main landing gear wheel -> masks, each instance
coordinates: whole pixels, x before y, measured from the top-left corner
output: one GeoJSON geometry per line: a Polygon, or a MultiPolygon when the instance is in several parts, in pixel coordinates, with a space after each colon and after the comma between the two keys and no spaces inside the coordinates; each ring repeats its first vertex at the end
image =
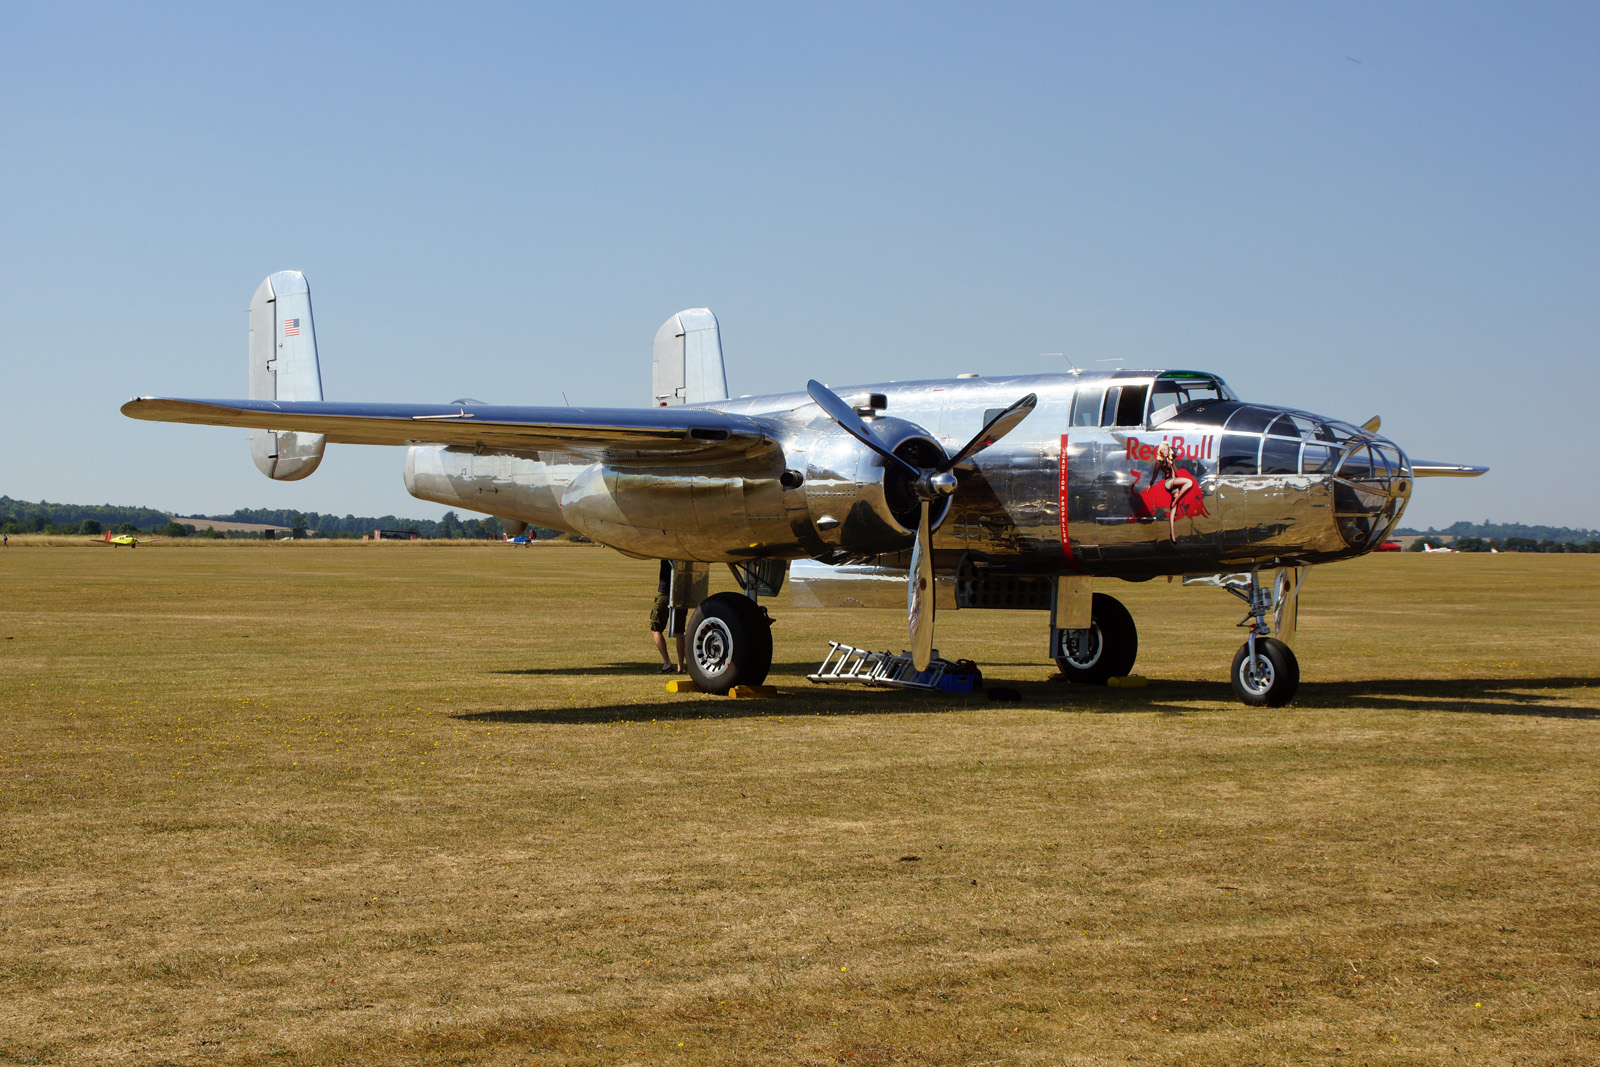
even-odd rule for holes
{"type": "Polygon", "coordinates": [[[1249,641],[1240,647],[1233,660],[1230,678],[1235,695],[1248,706],[1280,707],[1292,700],[1298,687],[1299,671],[1297,659],[1290,647],[1275,638],[1259,637],[1255,641],[1256,655],[1251,659],[1249,641]]]}
{"type": "Polygon", "coordinates": [[[688,672],[700,690],[724,695],[735,685],[757,686],[765,680],[772,662],[771,620],[766,611],[742,594],[726,592],[706,598],[688,621],[686,647],[688,672]]]}
{"type": "Polygon", "coordinates": [[[1105,684],[1109,678],[1124,676],[1130,673],[1136,659],[1138,648],[1137,630],[1131,615],[1121,602],[1106,594],[1095,593],[1092,599],[1090,628],[1067,636],[1067,654],[1056,658],[1057,666],[1068,681],[1081,684],[1105,684]]]}

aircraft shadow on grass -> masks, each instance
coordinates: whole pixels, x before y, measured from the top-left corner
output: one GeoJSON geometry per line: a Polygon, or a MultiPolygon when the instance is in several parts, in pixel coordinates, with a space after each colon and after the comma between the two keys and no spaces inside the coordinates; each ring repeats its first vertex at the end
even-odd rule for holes
{"type": "MultiPolygon", "coordinates": [[[[1364,709],[1429,711],[1462,714],[1507,715],[1588,720],[1600,720],[1600,708],[1556,702],[1548,690],[1600,689],[1600,677],[1567,676],[1526,678],[1387,679],[1316,683],[1302,681],[1294,701],[1285,711],[1360,707],[1364,709]]],[[[1155,682],[1150,689],[1130,691],[1134,694],[1150,693],[1150,704],[1140,709],[1136,699],[1103,710],[1112,711],[1157,710],[1182,714],[1193,709],[1170,702],[1169,687],[1183,686],[1185,700],[1230,701],[1232,692],[1227,683],[1197,680],[1155,682]]]]}
{"type": "MultiPolygon", "coordinates": [[[[839,717],[874,714],[913,714],[947,710],[1015,707],[1096,713],[1156,712],[1171,715],[1195,714],[1191,701],[1232,702],[1232,693],[1228,683],[1206,680],[1158,680],[1146,688],[1117,690],[1050,682],[1013,683],[997,676],[988,684],[1016,689],[1021,699],[1017,704],[995,704],[983,693],[941,694],[843,687],[785,688],[777,697],[757,700],[710,699],[689,697],[634,703],[546,709],[514,709],[458,714],[460,721],[520,724],[581,724],[661,720],[734,719],[785,716],[839,717]]],[[[1533,678],[1394,679],[1302,684],[1294,704],[1283,710],[1263,710],[1263,714],[1293,714],[1294,710],[1359,708],[1600,720],[1600,708],[1561,703],[1550,691],[1600,689],[1600,677],[1565,676],[1533,678]]],[[[808,664],[777,665],[780,673],[803,673],[813,668],[808,664]]],[[[603,673],[602,667],[564,673],[603,673]]],[[[637,670],[639,664],[616,665],[637,670]]],[[[554,673],[542,671],[496,673],[554,673]]]]}
{"type": "MultiPolygon", "coordinates": [[[[659,660],[645,661],[640,660],[631,662],[594,663],[582,665],[507,669],[491,672],[498,675],[511,676],[577,676],[631,674],[650,674],[656,672],[659,666],[659,660]]],[[[793,674],[802,676],[814,672],[818,665],[817,659],[790,663],[772,663],[770,670],[773,675],[793,674]]]]}
{"type": "MultiPolygon", "coordinates": [[[[568,725],[619,722],[677,721],[774,717],[840,717],[871,715],[926,713],[949,709],[950,704],[920,693],[854,690],[789,691],[773,698],[741,700],[736,699],[687,697],[666,700],[584,707],[491,711],[459,714],[452,717],[467,722],[568,725]]],[[[987,704],[982,694],[945,695],[952,700],[987,704]]]]}
{"type": "Polygon", "coordinates": [[[1309,708],[1341,707],[1356,704],[1365,707],[1495,715],[1513,715],[1577,719],[1600,719],[1600,708],[1556,702],[1549,691],[1585,689],[1600,689],[1600,677],[1563,676],[1528,678],[1382,679],[1332,683],[1303,683],[1294,705],[1309,708]]]}

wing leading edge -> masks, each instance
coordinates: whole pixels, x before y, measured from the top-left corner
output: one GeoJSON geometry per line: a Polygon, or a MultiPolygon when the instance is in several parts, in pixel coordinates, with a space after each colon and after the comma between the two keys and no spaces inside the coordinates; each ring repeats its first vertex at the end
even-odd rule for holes
{"type": "Polygon", "coordinates": [[[683,407],[636,409],[501,406],[472,404],[430,405],[304,401],[221,400],[137,397],[122,405],[122,414],[141,420],[265,429],[323,434],[329,442],[377,445],[443,444],[497,451],[561,451],[597,460],[690,458],[702,462],[740,457],[772,449],[775,427],[765,420],[703,408],[683,407]]]}

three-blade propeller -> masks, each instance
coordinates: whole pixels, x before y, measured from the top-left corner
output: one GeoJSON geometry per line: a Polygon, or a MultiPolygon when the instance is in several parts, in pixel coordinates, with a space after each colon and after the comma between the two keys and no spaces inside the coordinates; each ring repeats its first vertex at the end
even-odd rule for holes
{"type": "Polygon", "coordinates": [[[920,517],[908,573],[908,624],[915,669],[926,671],[932,659],[935,604],[930,522],[931,502],[953,494],[958,481],[951,470],[1004,437],[1032,412],[1037,402],[1035,394],[1028,394],[991,418],[965,446],[936,466],[924,468],[912,464],[885,446],[872,432],[860,415],[842,398],[813,379],[807,385],[808,394],[839,427],[908,475],[920,502],[920,517]]]}

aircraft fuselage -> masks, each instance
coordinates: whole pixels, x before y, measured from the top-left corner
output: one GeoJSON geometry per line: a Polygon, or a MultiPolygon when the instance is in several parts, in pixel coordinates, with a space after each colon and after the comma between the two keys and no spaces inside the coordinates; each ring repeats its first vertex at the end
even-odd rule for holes
{"type": "MultiPolygon", "coordinates": [[[[890,449],[913,460],[936,445],[950,452],[982,429],[988,415],[1031,391],[1039,404],[1016,431],[961,466],[959,487],[935,521],[933,548],[942,571],[962,558],[1015,572],[1135,578],[1322,563],[1361,555],[1378,545],[1398,521],[1411,489],[1410,463],[1393,444],[1369,431],[1300,411],[1238,402],[1220,379],[1196,372],[1123,372],[895,382],[838,389],[890,449]],[[1155,452],[1164,442],[1172,451],[1174,477],[1191,482],[1175,509],[1155,452]]],[[[802,392],[720,401],[704,407],[771,420],[779,427],[768,447],[730,461],[692,466],[642,456],[597,462],[557,452],[489,452],[442,446],[413,446],[406,462],[406,488],[419,498],[579,534],[637,556],[700,561],[813,558],[831,563],[868,560],[906,551],[915,534],[917,501],[881,458],[845,433],[802,392]]]]}

